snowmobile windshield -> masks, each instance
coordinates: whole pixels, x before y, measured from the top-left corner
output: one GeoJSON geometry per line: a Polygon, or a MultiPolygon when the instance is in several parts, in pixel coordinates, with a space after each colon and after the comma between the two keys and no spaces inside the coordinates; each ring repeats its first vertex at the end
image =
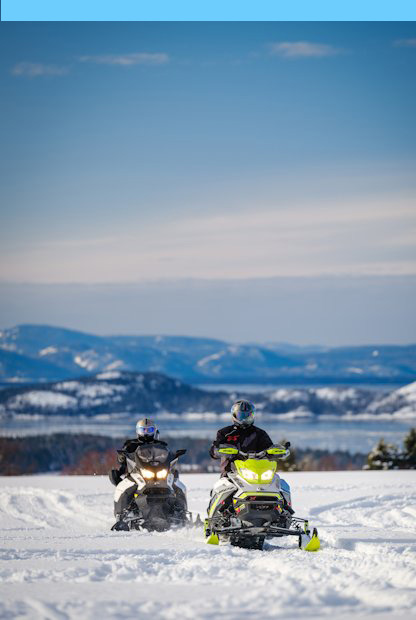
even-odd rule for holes
{"type": "Polygon", "coordinates": [[[234,461],[235,468],[240,476],[247,482],[251,484],[256,484],[261,483],[262,485],[271,483],[276,472],[277,466],[276,462],[265,459],[248,459],[246,460],[238,460],[234,461]]]}
{"type": "Polygon", "coordinates": [[[169,451],[166,447],[154,445],[145,445],[137,447],[136,453],[140,460],[147,463],[156,463],[160,464],[165,462],[168,458],[169,454],[169,451]]]}

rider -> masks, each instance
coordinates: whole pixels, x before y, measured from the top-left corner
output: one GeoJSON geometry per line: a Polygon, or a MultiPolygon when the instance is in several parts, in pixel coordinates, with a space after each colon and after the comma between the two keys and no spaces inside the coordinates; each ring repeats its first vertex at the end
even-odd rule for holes
{"type": "MultiPolygon", "coordinates": [[[[253,403],[247,400],[237,400],[232,406],[231,411],[233,424],[219,430],[216,437],[210,449],[210,454],[212,458],[216,459],[220,458],[217,451],[218,447],[222,444],[226,444],[237,447],[244,452],[259,452],[268,449],[274,444],[266,431],[254,426],[255,412],[255,407],[253,403]]],[[[230,471],[232,459],[228,457],[221,457],[221,466],[222,476],[226,476],[228,471],[230,471]]]]}
{"type": "Polygon", "coordinates": [[[109,474],[110,480],[116,487],[114,497],[114,512],[116,519],[115,527],[122,518],[124,512],[128,507],[132,500],[136,486],[136,482],[132,479],[127,471],[127,454],[133,454],[139,446],[146,444],[151,444],[167,448],[167,443],[158,439],[159,432],[153,419],[143,418],[138,421],[136,425],[136,430],[137,438],[126,440],[121,450],[118,451],[118,460],[121,466],[117,469],[112,469],[109,474]]]}

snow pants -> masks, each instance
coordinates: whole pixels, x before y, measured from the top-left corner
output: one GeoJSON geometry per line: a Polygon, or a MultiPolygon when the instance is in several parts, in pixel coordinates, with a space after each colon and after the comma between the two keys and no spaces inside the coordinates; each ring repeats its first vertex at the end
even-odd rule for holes
{"type": "Polygon", "coordinates": [[[114,494],[114,514],[116,517],[122,514],[124,510],[128,508],[134,496],[135,491],[137,486],[133,480],[127,476],[117,485],[114,494]]]}

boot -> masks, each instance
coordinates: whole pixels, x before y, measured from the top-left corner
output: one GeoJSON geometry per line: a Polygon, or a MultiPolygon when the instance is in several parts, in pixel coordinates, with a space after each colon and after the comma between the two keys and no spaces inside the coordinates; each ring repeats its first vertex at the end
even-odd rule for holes
{"type": "Polygon", "coordinates": [[[113,526],[112,525],[111,531],[129,531],[130,529],[128,523],[126,523],[123,519],[123,514],[117,514],[116,517],[116,521],[113,526]]]}

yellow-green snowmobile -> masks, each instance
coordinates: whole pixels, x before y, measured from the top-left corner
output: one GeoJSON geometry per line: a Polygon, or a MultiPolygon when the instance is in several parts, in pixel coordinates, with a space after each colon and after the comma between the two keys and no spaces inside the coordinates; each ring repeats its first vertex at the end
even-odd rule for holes
{"type": "Polygon", "coordinates": [[[211,498],[208,508],[208,516],[203,525],[207,544],[226,542],[239,547],[254,549],[262,549],[266,538],[289,536],[296,536],[300,548],[306,551],[317,551],[320,547],[320,542],[316,528],[311,531],[307,520],[295,517],[291,503],[290,486],[277,474],[277,460],[285,458],[290,454],[288,442],[285,446],[276,445],[260,453],[246,453],[228,445],[219,445],[218,454],[231,460],[231,471],[217,481],[211,492],[211,498]]]}

